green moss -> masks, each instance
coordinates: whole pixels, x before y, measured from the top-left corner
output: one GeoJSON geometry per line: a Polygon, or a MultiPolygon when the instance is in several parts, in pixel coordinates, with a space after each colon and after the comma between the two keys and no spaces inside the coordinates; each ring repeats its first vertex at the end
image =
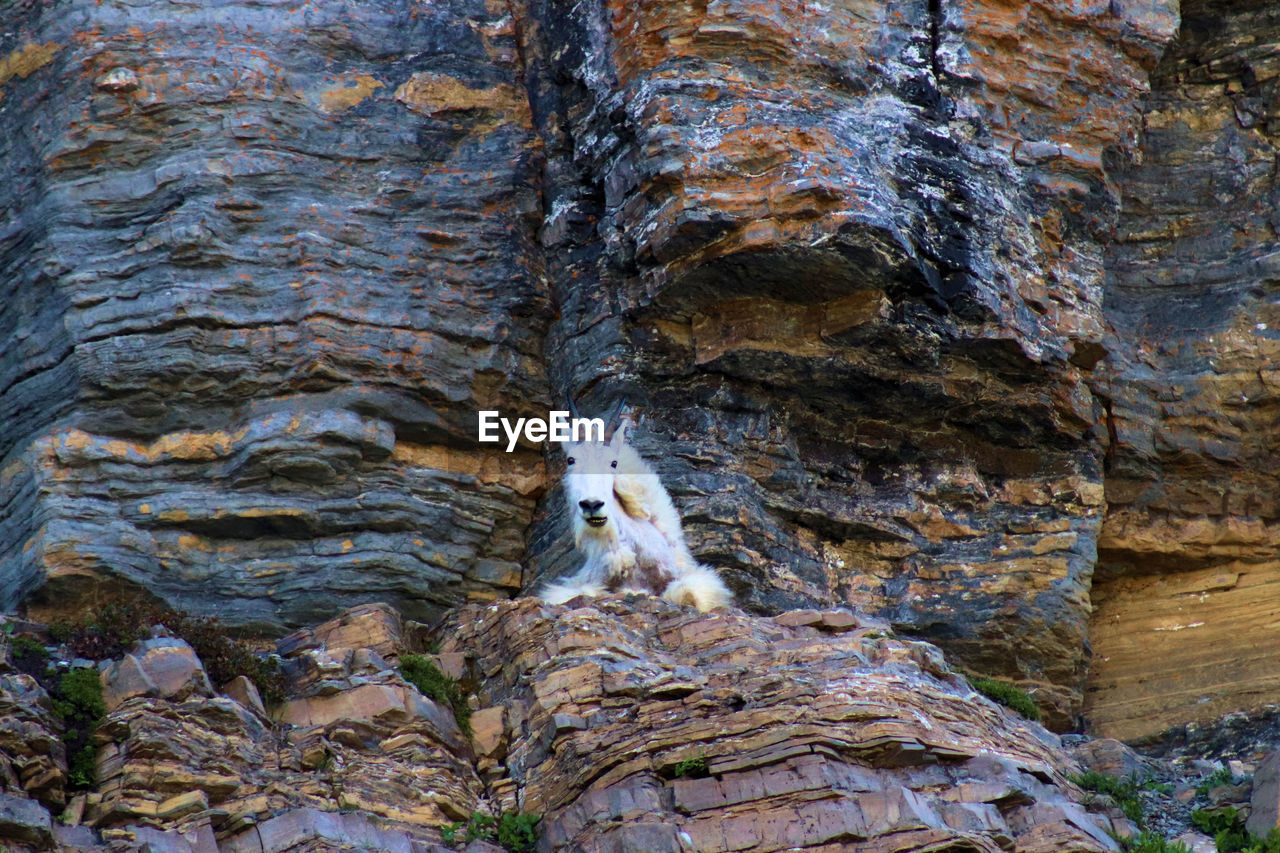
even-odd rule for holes
{"type": "Polygon", "coordinates": [[[470,724],[471,711],[457,680],[448,677],[427,657],[420,655],[406,655],[401,658],[400,671],[404,678],[418,689],[420,693],[436,702],[449,705],[452,709],[461,731],[469,737],[472,732],[470,724]]]}
{"type": "Polygon", "coordinates": [[[1140,827],[1145,824],[1142,805],[1138,792],[1141,786],[1135,777],[1124,778],[1112,777],[1093,770],[1086,773],[1069,777],[1071,781],[1087,791],[1110,797],[1129,819],[1140,827]]]}
{"type": "Polygon", "coordinates": [[[1038,707],[1026,692],[1010,684],[985,678],[969,677],[969,682],[973,688],[995,702],[1011,709],[1030,720],[1039,721],[1041,717],[1038,707]]]}

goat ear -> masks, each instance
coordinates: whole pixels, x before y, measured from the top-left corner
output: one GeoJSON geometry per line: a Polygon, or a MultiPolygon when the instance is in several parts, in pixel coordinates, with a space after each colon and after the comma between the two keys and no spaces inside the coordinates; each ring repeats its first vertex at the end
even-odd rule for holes
{"type": "Polygon", "coordinates": [[[621,448],[625,443],[625,434],[630,424],[630,419],[629,415],[623,415],[619,420],[617,428],[616,428],[610,441],[610,447],[616,449],[621,448]]]}

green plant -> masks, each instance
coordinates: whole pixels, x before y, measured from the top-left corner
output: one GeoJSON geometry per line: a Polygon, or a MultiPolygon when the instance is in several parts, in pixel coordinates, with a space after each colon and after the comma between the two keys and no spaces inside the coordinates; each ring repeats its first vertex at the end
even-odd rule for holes
{"type": "Polygon", "coordinates": [[[1246,847],[1242,848],[1241,853],[1280,853],[1280,828],[1273,828],[1265,838],[1254,838],[1250,844],[1246,847]]]}
{"type": "Polygon", "coordinates": [[[100,676],[96,669],[80,668],[68,671],[61,676],[59,687],[60,698],[55,699],[53,703],[55,711],[65,719],[84,717],[92,719],[101,719],[107,713],[100,676]]]}
{"type": "Polygon", "coordinates": [[[533,853],[538,839],[536,828],[540,818],[532,815],[505,813],[499,819],[497,830],[497,843],[511,853],[533,853]]]}
{"type": "Polygon", "coordinates": [[[1127,853],[1191,853],[1190,849],[1180,842],[1173,842],[1161,836],[1144,830],[1140,835],[1132,838],[1120,840],[1121,849],[1127,853]]]}
{"type": "Polygon", "coordinates": [[[20,637],[12,638],[10,645],[10,660],[19,671],[37,678],[42,675],[47,667],[49,654],[46,648],[41,644],[27,637],[20,637]]]}
{"type": "Polygon", "coordinates": [[[1265,839],[1253,838],[1247,830],[1238,812],[1233,808],[1228,807],[1220,809],[1199,809],[1192,812],[1190,818],[1193,825],[1202,832],[1213,836],[1219,853],[1280,853],[1280,833],[1274,831],[1265,839]]]}
{"type": "Polygon", "coordinates": [[[201,660],[211,681],[220,686],[243,674],[253,681],[265,703],[276,704],[284,700],[284,679],[276,662],[258,657],[242,643],[231,638],[216,618],[191,616],[184,611],[176,611],[159,604],[141,600],[108,603],[77,622],[60,622],[49,626],[50,634],[59,642],[66,643],[76,656],[97,660],[120,657],[139,639],[150,637],[152,626],[160,624],[189,644],[201,660]]]}
{"type": "Polygon", "coordinates": [[[441,828],[442,840],[447,846],[462,841],[469,842],[477,840],[495,842],[511,853],[534,853],[538,836],[535,828],[540,819],[536,816],[510,813],[503,814],[497,819],[478,811],[472,813],[467,822],[452,823],[441,828]],[[465,829],[465,835],[460,839],[457,834],[465,829]]]}
{"type": "Polygon", "coordinates": [[[699,756],[684,759],[676,764],[673,771],[673,776],[678,778],[681,777],[704,778],[709,775],[709,768],[707,760],[703,757],[699,756]]]}
{"type": "Polygon", "coordinates": [[[445,675],[431,660],[424,656],[411,654],[401,657],[400,671],[403,677],[412,684],[425,696],[437,702],[449,704],[461,730],[469,737],[471,733],[470,718],[471,710],[457,681],[445,675]]]}
{"type": "Polygon", "coordinates": [[[1013,685],[991,679],[978,677],[969,677],[969,682],[973,689],[995,702],[1011,709],[1030,720],[1040,721],[1040,713],[1038,707],[1027,693],[1013,685]]]}
{"type": "Polygon", "coordinates": [[[1082,774],[1071,776],[1070,780],[1085,790],[1110,797],[1129,819],[1140,827],[1145,824],[1142,805],[1139,795],[1140,784],[1134,776],[1126,778],[1115,777],[1091,770],[1082,774]]]}
{"type": "Polygon", "coordinates": [[[1228,767],[1222,767],[1203,779],[1196,787],[1197,795],[1206,795],[1213,789],[1221,786],[1238,784],[1245,781],[1245,777],[1236,777],[1228,767]]]}
{"type": "Polygon", "coordinates": [[[68,762],[68,785],[73,788],[91,788],[96,782],[96,751],[91,740],[93,733],[107,713],[101,682],[96,669],[78,668],[62,674],[53,691],[52,709],[68,725],[61,738],[67,746],[68,762]]]}

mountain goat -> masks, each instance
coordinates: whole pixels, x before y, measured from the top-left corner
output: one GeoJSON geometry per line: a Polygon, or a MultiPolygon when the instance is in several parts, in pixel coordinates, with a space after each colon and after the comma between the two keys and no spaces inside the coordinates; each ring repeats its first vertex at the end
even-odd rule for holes
{"type": "Polygon", "coordinates": [[[576,545],[587,559],[576,574],[544,587],[539,596],[549,603],[560,603],[580,595],[594,596],[616,591],[653,593],[673,603],[694,605],[701,612],[732,603],[731,593],[713,570],[695,562],[685,543],[679,514],[656,473],[625,440],[630,418],[622,416],[609,442],[566,442],[567,466],[563,484],[576,545]]]}

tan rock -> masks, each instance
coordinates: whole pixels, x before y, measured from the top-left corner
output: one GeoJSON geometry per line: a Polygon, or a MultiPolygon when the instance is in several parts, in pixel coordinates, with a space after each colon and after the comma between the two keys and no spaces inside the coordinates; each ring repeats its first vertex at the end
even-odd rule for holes
{"type": "MultiPolygon", "coordinates": [[[[834,850],[856,837],[858,852],[942,849],[949,844],[991,853],[1007,850],[1114,852],[1109,820],[1078,805],[1065,775],[1080,769],[1044,730],[988,703],[971,702],[968,685],[950,674],[937,649],[924,643],[866,637],[856,631],[814,631],[825,614],[796,612],[760,619],[726,611],[702,616],[655,599],[599,599],[587,606],[551,607],[526,599],[458,610],[444,626],[445,651],[469,654],[477,671],[493,673],[479,697],[501,697],[508,708],[529,708],[524,725],[508,725],[507,765],[520,768],[521,809],[544,814],[543,833],[549,848],[673,850],[834,850]]],[[[857,614],[841,614],[834,628],[862,620],[857,614]]]]}
{"type": "Polygon", "coordinates": [[[104,699],[109,711],[115,709],[126,700],[141,696],[150,696],[178,700],[194,695],[210,696],[213,692],[202,664],[189,645],[181,639],[162,637],[138,642],[130,653],[102,673],[104,699]]]}
{"type": "Polygon", "coordinates": [[[398,612],[387,604],[374,603],[351,608],[337,617],[314,628],[304,628],[281,639],[277,644],[278,653],[287,657],[296,655],[303,651],[323,647],[333,656],[341,650],[369,649],[384,657],[395,656],[400,650],[403,637],[403,624],[398,612]]]}
{"type": "Polygon", "coordinates": [[[505,709],[500,706],[476,710],[470,717],[473,744],[478,755],[500,758],[505,757],[505,709]]]}
{"type": "Polygon", "coordinates": [[[246,676],[239,675],[224,687],[223,693],[238,702],[244,707],[266,718],[266,710],[258,690],[253,681],[246,676]]]}

